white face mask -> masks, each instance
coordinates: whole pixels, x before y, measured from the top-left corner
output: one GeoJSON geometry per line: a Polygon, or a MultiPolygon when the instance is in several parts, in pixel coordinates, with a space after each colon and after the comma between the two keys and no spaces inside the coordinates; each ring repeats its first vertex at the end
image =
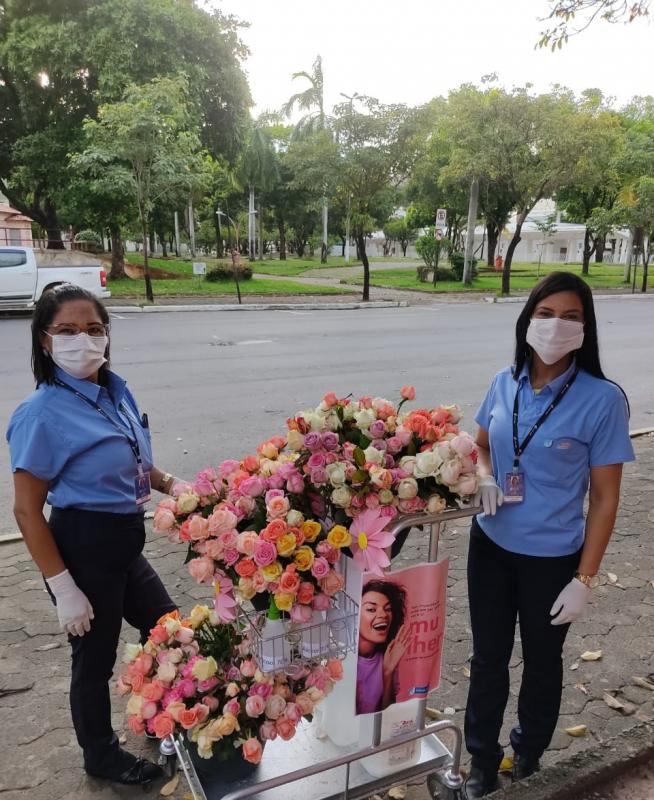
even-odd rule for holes
{"type": "Polygon", "coordinates": [[[584,326],[581,322],[553,317],[544,319],[532,318],[526,334],[526,341],[534,350],[545,364],[552,365],[568,354],[580,348],[584,338],[584,326]]]}
{"type": "Polygon", "coordinates": [[[80,379],[86,379],[100,368],[107,360],[104,355],[108,344],[108,336],[90,337],[85,331],[74,336],[56,335],[47,334],[52,338],[52,359],[59,367],[74,377],[80,379]]]}

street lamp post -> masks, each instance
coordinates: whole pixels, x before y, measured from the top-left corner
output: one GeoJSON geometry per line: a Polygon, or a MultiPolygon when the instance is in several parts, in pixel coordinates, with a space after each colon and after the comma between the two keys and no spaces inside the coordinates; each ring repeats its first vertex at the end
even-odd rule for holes
{"type": "Polygon", "coordinates": [[[238,253],[238,243],[240,238],[239,233],[239,227],[230,216],[219,209],[215,212],[218,217],[223,217],[228,220],[228,224],[231,223],[234,228],[236,239],[236,247],[231,254],[233,270],[239,304],[242,304],[238,271],[238,267],[234,253],[238,253]]]}

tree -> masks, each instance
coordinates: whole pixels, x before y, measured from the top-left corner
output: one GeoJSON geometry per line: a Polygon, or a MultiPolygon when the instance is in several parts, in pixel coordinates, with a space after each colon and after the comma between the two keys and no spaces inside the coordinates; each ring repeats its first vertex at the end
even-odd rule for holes
{"type": "MultiPolygon", "coordinates": [[[[255,259],[254,245],[255,235],[255,190],[265,191],[271,189],[278,177],[279,172],[277,158],[268,135],[262,127],[252,126],[246,145],[241,155],[236,172],[237,179],[240,183],[248,188],[249,199],[248,220],[248,253],[251,261],[255,259]]],[[[261,205],[258,211],[261,220],[261,205]]]]}
{"type": "MultiPolygon", "coordinates": [[[[641,287],[641,292],[645,293],[647,289],[649,263],[652,252],[652,245],[654,241],[654,177],[645,176],[640,178],[635,185],[631,194],[628,198],[620,200],[616,205],[614,216],[614,221],[618,224],[625,225],[633,231],[633,240],[636,253],[636,268],[639,255],[642,259],[643,273],[641,287]]],[[[634,271],[634,287],[637,275],[634,271]]]]}
{"type": "Polygon", "coordinates": [[[148,259],[148,243],[152,211],[155,203],[175,188],[182,189],[189,193],[204,179],[199,138],[191,129],[186,99],[186,83],[181,79],[161,78],[143,86],[127,88],[122,101],[100,107],[98,121],[90,119],[84,125],[88,147],[76,160],[83,167],[111,172],[116,179],[130,189],[136,205],[144,247],[144,273],[147,299],[152,302],[153,298],[148,259]]]}
{"type": "Polygon", "coordinates": [[[405,105],[384,105],[372,98],[360,98],[365,111],[355,110],[351,102],[336,106],[334,127],[339,147],[340,168],[338,172],[341,192],[350,199],[352,229],[364,270],[363,301],[369,300],[370,275],[366,247],[366,236],[387,219],[394,204],[394,188],[408,176],[417,154],[417,129],[415,116],[405,105]]]}
{"type": "Polygon", "coordinates": [[[406,257],[406,252],[409,244],[415,236],[416,232],[415,228],[409,226],[406,216],[401,218],[393,217],[386,222],[383,229],[387,241],[393,242],[395,241],[399,243],[402,250],[403,257],[406,257]]]}
{"type": "Polygon", "coordinates": [[[535,222],[535,226],[542,236],[542,239],[540,244],[539,257],[537,271],[537,277],[540,277],[540,269],[542,261],[543,250],[547,239],[550,239],[556,232],[556,215],[550,214],[545,219],[537,220],[535,222]]]}
{"type": "Polygon", "coordinates": [[[58,209],[74,205],[67,196],[70,180],[68,155],[80,152],[85,145],[83,123],[86,118],[96,118],[99,105],[119,100],[128,84],[144,84],[158,76],[184,75],[188,83],[188,104],[199,124],[201,143],[212,152],[234,159],[242,137],[251,98],[240,62],[247,52],[239,40],[236,21],[217,12],[207,13],[194,3],[168,0],[4,0],[0,14],[0,189],[15,207],[47,231],[49,247],[62,247],[60,230],[64,221],[58,209]]]}
{"type": "MultiPolygon", "coordinates": [[[[304,71],[294,73],[292,79],[302,78],[309,81],[309,87],[303,91],[292,95],[283,107],[282,112],[287,116],[291,115],[295,106],[300,110],[310,112],[302,117],[295,127],[294,138],[299,139],[312,138],[316,136],[324,139],[329,127],[324,105],[324,80],[321,55],[317,55],[311,73],[304,71]]],[[[321,263],[327,263],[328,247],[328,196],[327,185],[330,181],[327,173],[322,176],[323,193],[322,200],[322,228],[323,232],[321,248],[321,263]]]]}
{"type": "Polygon", "coordinates": [[[553,51],[568,42],[569,37],[580,34],[598,19],[611,23],[630,23],[637,19],[649,15],[650,0],[548,0],[551,10],[547,18],[552,20],[551,27],[541,32],[541,37],[538,43],[538,47],[550,47],[553,51]]]}

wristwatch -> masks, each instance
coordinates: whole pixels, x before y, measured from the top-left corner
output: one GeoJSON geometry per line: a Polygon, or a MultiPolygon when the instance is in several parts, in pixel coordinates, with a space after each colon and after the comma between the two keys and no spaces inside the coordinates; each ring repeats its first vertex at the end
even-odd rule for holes
{"type": "Polygon", "coordinates": [[[587,588],[592,589],[596,588],[600,584],[600,579],[598,574],[592,575],[588,575],[576,572],[574,577],[579,581],[584,584],[587,588]]]}

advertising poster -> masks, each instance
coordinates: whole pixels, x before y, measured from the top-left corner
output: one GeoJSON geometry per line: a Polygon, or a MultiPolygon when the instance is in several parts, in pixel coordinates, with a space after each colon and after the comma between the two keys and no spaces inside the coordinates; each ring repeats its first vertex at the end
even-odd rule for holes
{"type": "Polygon", "coordinates": [[[369,573],[363,575],[360,605],[356,687],[356,715],[381,711],[393,704],[424,697],[439,686],[446,612],[446,596],[448,560],[435,563],[421,564],[387,574],[382,577],[369,573]]]}

